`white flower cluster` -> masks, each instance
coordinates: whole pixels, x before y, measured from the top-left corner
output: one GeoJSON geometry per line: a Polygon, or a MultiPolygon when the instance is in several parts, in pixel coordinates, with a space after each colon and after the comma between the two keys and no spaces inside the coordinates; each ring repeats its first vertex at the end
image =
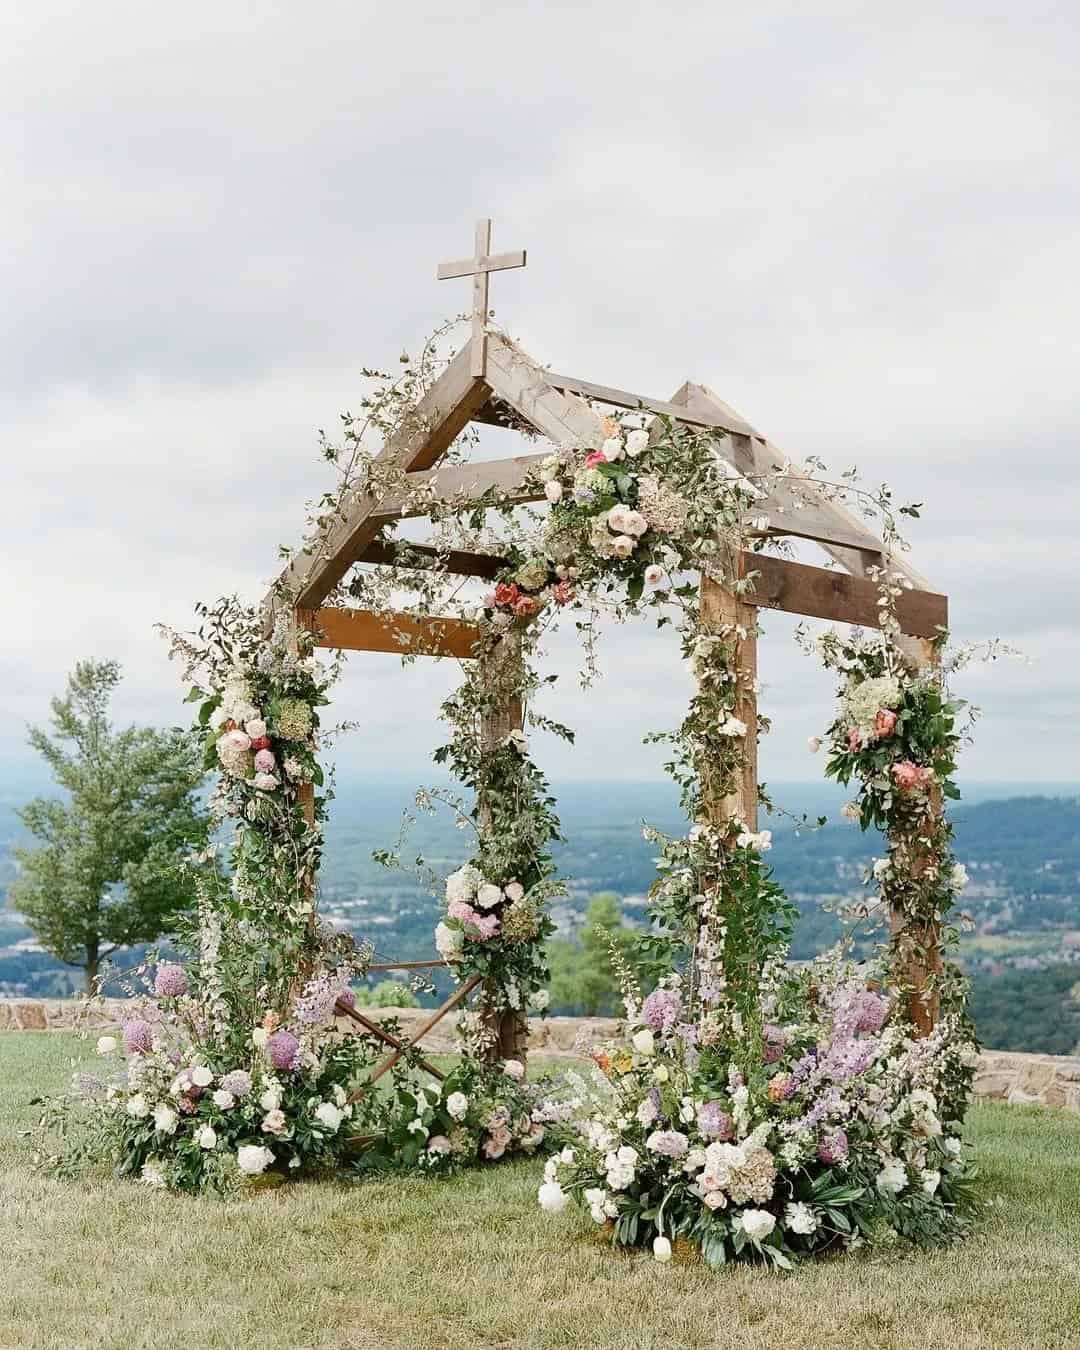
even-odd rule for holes
{"type": "Polygon", "coordinates": [[[866,739],[873,734],[877,713],[884,709],[893,710],[900,704],[902,697],[900,681],[896,676],[889,675],[848,683],[843,698],[843,710],[845,723],[866,739]]]}

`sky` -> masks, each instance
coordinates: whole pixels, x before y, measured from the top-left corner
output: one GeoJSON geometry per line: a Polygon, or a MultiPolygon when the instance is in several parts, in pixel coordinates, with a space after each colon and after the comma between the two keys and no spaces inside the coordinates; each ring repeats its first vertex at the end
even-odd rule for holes
{"type": "MultiPolygon", "coordinates": [[[[152,4],[35,2],[0,19],[0,295],[0,563],[6,603],[0,748],[11,775],[25,762],[25,724],[42,721],[76,659],[116,657],[125,669],[118,719],[177,723],[182,690],[153,624],[189,625],[194,603],[235,591],[255,601],[273,572],[278,544],[299,542],[306,500],[329,486],[316,438],[361,397],[360,367],[387,366],[468,301],[468,282],[435,282],[436,263],[470,254],[474,219],[493,216],[495,250],[528,248],[529,267],[492,279],[495,314],[535,358],[559,370],[665,399],[687,378],[707,383],[795,459],[811,453],[926,505],[911,533],[914,564],[949,596],[957,639],[1006,637],[1029,658],[975,669],[957,687],[984,710],[964,771],[975,779],[1074,780],[1080,751],[1076,373],[1080,11],[1068,3],[786,3],[386,4],[191,3],[176,13],[152,4]]],[[[559,680],[546,709],[579,729],[576,748],[538,747],[554,778],[652,778],[661,758],[640,734],[678,722],[688,687],[671,640],[642,623],[621,628],[603,648],[604,681],[582,692],[570,643],[555,642],[549,660],[559,680]]],[[[361,725],[338,754],[348,772],[423,780],[455,666],[354,655],[337,706],[361,725]]],[[[767,614],[761,657],[763,708],[775,722],[761,755],[766,778],[813,778],[805,741],[829,720],[832,682],[792,645],[788,619],[767,614]]]]}

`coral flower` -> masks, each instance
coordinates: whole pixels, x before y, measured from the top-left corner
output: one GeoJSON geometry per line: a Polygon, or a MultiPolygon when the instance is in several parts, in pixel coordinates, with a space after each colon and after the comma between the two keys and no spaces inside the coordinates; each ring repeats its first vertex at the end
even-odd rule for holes
{"type": "Polygon", "coordinates": [[[875,716],[874,727],[874,734],[879,739],[887,739],[893,735],[897,721],[897,715],[894,711],[887,709],[880,709],[875,716]]]}
{"type": "Polygon", "coordinates": [[[602,451],[593,451],[586,456],[585,463],[585,468],[592,468],[608,462],[607,457],[602,451]]]}

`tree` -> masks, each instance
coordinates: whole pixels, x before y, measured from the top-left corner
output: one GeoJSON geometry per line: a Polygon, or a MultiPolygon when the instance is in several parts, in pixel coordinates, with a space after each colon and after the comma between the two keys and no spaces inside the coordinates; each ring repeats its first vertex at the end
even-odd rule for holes
{"type": "Polygon", "coordinates": [[[364,985],[354,992],[357,1005],[363,1007],[420,1007],[419,1001],[407,984],[390,980],[384,980],[373,986],[364,985]]]}
{"type": "Polygon", "coordinates": [[[40,847],[15,849],[21,873],[10,889],[10,902],[19,910],[44,948],[65,963],[84,968],[87,992],[95,990],[102,961],[121,947],[152,941],[171,930],[178,917],[192,907],[191,882],[179,865],[186,854],[206,846],[210,817],[195,795],[203,777],[195,748],[185,732],[133,727],[115,731],[108,720],[109,703],[121,677],[116,662],[79,662],[67,683],[66,697],[52,699],[52,734],[31,727],[28,742],[46,761],[66,800],[35,798],[18,812],[40,847]]]}
{"type": "Polygon", "coordinates": [[[627,964],[633,965],[632,954],[635,938],[633,931],[623,921],[619,897],[614,892],[602,892],[590,898],[579,942],[557,938],[549,944],[548,953],[551,976],[551,1005],[554,1010],[577,1013],[587,1016],[610,1014],[617,1009],[621,995],[619,980],[610,956],[613,947],[627,964]]]}

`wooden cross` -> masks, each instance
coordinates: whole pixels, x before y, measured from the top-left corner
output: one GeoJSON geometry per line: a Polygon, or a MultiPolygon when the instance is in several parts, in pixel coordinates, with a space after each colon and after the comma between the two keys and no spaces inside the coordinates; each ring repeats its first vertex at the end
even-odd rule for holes
{"type": "Polygon", "coordinates": [[[475,234],[475,254],[473,258],[440,264],[437,269],[437,279],[448,279],[466,276],[473,276],[471,372],[472,376],[483,377],[486,371],[486,322],[489,310],[489,274],[494,271],[526,266],[526,252],[522,250],[495,255],[489,255],[492,221],[487,217],[477,222],[475,234]]]}

